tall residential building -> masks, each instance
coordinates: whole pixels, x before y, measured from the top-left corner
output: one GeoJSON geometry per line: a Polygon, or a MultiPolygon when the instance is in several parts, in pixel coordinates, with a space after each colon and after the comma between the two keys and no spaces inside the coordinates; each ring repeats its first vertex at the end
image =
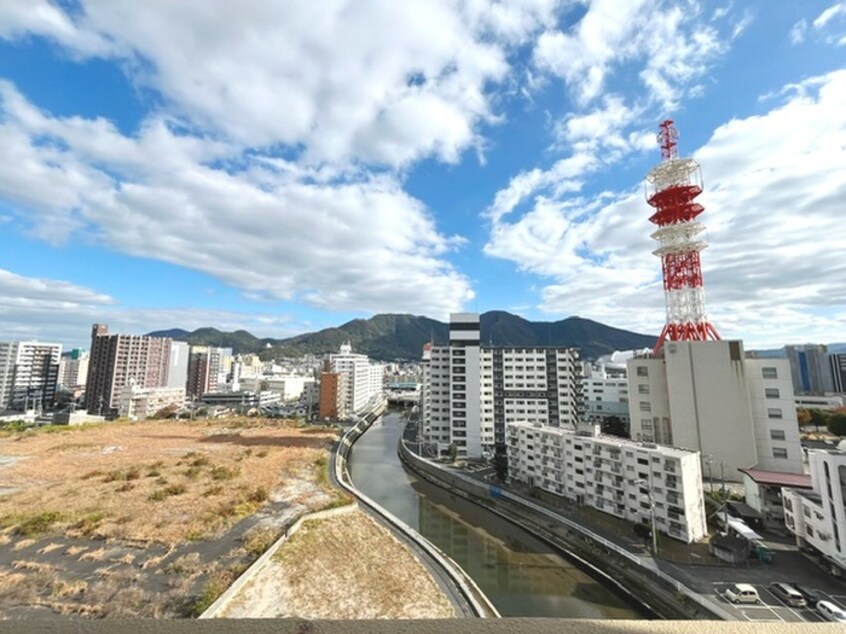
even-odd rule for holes
{"type": "Polygon", "coordinates": [[[349,374],[341,372],[323,372],[320,376],[318,403],[318,416],[323,419],[343,419],[348,415],[346,395],[348,391],[347,383],[349,379],[349,374]]]}
{"type": "Polygon", "coordinates": [[[171,344],[171,339],[133,335],[109,334],[108,325],[96,324],[92,327],[92,341],[86,390],[85,407],[90,414],[115,415],[118,411],[120,392],[133,379],[139,388],[159,387],[167,386],[171,344]]]}
{"type": "Polygon", "coordinates": [[[727,479],[741,481],[739,469],[753,467],[777,472],[802,473],[802,455],[789,365],[785,359],[746,359],[741,341],[670,341],[663,344],[661,356],[654,358],[635,358],[628,362],[629,403],[631,437],[636,440],[659,443],[701,452],[706,473],[724,468],[727,479]]]}
{"type": "Polygon", "coordinates": [[[187,385],[188,365],[190,349],[189,344],[182,342],[172,341],[171,346],[168,373],[168,387],[185,389],[187,385]]]}
{"type": "Polygon", "coordinates": [[[839,393],[846,393],[846,353],[834,353],[828,355],[829,366],[832,377],[832,387],[834,392],[839,393]]]}
{"type": "Polygon", "coordinates": [[[581,414],[581,371],[577,352],[573,349],[550,347],[506,347],[480,346],[479,315],[475,313],[457,313],[450,316],[450,341],[448,346],[425,346],[423,353],[423,373],[420,404],[423,437],[426,442],[436,444],[440,453],[446,452],[450,445],[454,445],[458,455],[476,458],[486,455],[506,456],[506,425],[514,421],[538,422],[556,427],[577,424],[581,414]]]}
{"type": "Polygon", "coordinates": [[[830,364],[826,345],[805,344],[807,345],[791,345],[785,346],[785,352],[790,364],[794,390],[798,394],[810,393],[815,394],[833,393],[834,389],[830,364]]]}
{"type": "Polygon", "coordinates": [[[657,530],[679,540],[689,543],[703,538],[707,533],[699,457],[698,453],[649,443],[642,443],[598,434],[595,427],[593,432],[577,432],[572,429],[546,427],[538,423],[514,422],[508,425],[508,472],[510,478],[633,522],[651,522],[653,513],[657,530]]]}
{"type": "Polygon", "coordinates": [[[615,416],[623,423],[627,425],[629,420],[628,382],[624,372],[622,376],[609,376],[604,370],[592,371],[591,376],[583,378],[582,389],[584,401],[584,419],[590,422],[601,422],[615,416]]]}
{"type": "Polygon", "coordinates": [[[841,577],[846,576],[846,450],[818,450],[809,452],[809,464],[813,490],[782,488],[786,527],[795,535],[799,546],[809,546],[822,555],[830,565],[833,573],[841,577]]]}
{"type": "Polygon", "coordinates": [[[33,409],[43,409],[51,406],[54,402],[58,381],[59,366],[61,354],[61,345],[34,341],[17,341],[5,343],[0,342],[0,411],[7,409],[22,411],[33,409]]]}
{"type": "Polygon", "coordinates": [[[350,343],[341,345],[339,353],[328,354],[323,365],[326,372],[347,374],[347,380],[344,386],[344,394],[345,408],[348,413],[356,413],[362,411],[372,399],[383,391],[383,385],[384,365],[372,363],[366,355],[353,353],[350,343]]]}
{"type": "Polygon", "coordinates": [[[75,349],[62,355],[60,359],[58,377],[58,385],[65,388],[72,388],[84,385],[87,379],[89,360],[89,352],[79,349],[75,349]]]}
{"type": "Polygon", "coordinates": [[[217,392],[221,384],[225,382],[225,372],[224,367],[228,349],[206,346],[191,346],[187,367],[186,395],[190,398],[195,397],[200,398],[203,394],[217,392]]]}

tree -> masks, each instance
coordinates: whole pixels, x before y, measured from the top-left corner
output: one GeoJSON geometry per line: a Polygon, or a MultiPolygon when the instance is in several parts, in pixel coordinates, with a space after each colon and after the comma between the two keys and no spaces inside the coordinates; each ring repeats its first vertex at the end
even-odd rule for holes
{"type": "Polygon", "coordinates": [[[617,416],[610,416],[602,422],[601,429],[603,433],[622,438],[629,438],[630,434],[624,422],[617,416]]]}
{"type": "Polygon", "coordinates": [[[837,436],[846,436],[846,412],[837,411],[833,413],[829,416],[827,428],[830,433],[837,436]]]}
{"type": "Polygon", "coordinates": [[[823,410],[816,408],[809,410],[811,422],[814,426],[816,432],[819,432],[820,427],[826,428],[828,423],[829,413],[823,410]]]}
{"type": "Polygon", "coordinates": [[[455,461],[457,457],[458,451],[457,447],[455,443],[451,443],[448,448],[448,455],[451,461],[453,462],[455,461]]]}
{"type": "Polygon", "coordinates": [[[179,406],[175,404],[171,404],[163,407],[153,414],[151,418],[156,419],[166,419],[174,417],[179,409],[179,406]]]}
{"type": "Polygon", "coordinates": [[[812,420],[810,412],[806,409],[802,408],[797,408],[797,417],[798,423],[800,427],[804,427],[811,424],[812,420]]]}

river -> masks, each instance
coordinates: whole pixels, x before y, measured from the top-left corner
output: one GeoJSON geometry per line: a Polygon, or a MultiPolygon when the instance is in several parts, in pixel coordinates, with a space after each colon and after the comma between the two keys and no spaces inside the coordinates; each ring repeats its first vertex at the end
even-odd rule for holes
{"type": "Polygon", "coordinates": [[[415,529],[445,552],[463,568],[486,594],[503,616],[538,616],[566,618],[627,619],[645,618],[618,593],[604,586],[529,533],[476,505],[448,493],[418,478],[405,470],[397,454],[397,446],[405,423],[398,414],[391,413],[376,422],[353,446],[349,464],[352,479],[358,489],[415,529]]]}

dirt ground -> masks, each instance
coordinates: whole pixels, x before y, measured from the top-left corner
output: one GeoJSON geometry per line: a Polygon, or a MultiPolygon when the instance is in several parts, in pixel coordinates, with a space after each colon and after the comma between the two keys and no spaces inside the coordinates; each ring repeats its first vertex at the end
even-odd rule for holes
{"type": "Polygon", "coordinates": [[[306,523],[274,556],[270,561],[231,603],[224,616],[231,618],[246,617],[273,618],[296,617],[311,619],[390,619],[455,618],[454,609],[425,568],[396,538],[361,511],[324,520],[306,523]]]}
{"type": "Polygon", "coordinates": [[[254,419],[222,419],[217,421],[120,423],[15,433],[0,437],[0,617],[59,614],[103,616],[189,616],[202,610],[301,513],[343,503],[342,495],[331,488],[327,478],[328,449],[337,435],[333,429],[303,428],[286,421],[254,419]]]}

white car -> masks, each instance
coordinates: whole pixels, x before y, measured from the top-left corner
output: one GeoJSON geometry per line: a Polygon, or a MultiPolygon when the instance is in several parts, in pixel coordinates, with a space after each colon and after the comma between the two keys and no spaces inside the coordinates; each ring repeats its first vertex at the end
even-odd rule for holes
{"type": "Polygon", "coordinates": [[[743,583],[738,583],[730,586],[725,590],[724,595],[726,599],[733,603],[760,603],[760,598],[758,592],[751,584],[743,583]]]}
{"type": "Polygon", "coordinates": [[[822,600],[816,604],[816,609],[822,617],[831,622],[846,623],[846,613],[845,611],[830,601],[822,600]]]}

